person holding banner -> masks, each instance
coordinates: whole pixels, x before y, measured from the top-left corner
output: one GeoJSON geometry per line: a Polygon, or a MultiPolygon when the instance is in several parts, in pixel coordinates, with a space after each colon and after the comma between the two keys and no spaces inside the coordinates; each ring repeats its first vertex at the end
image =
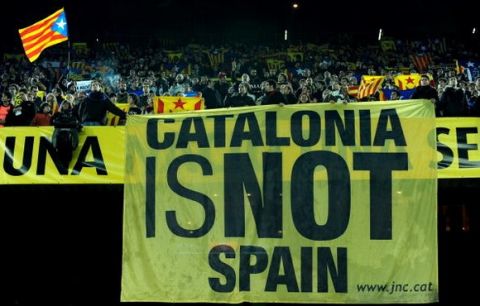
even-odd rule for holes
{"type": "Polygon", "coordinates": [[[205,100],[205,105],[206,109],[212,109],[219,108],[223,107],[223,101],[221,100],[221,96],[219,92],[215,89],[213,80],[209,80],[208,78],[203,78],[202,76],[201,85],[203,86],[201,90],[202,96],[205,100]]]}
{"type": "Polygon", "coordinates": [[[295,104],[297,103],[297,99],[295,95],[293,94],[293,90],[291,86],[292,85],[288,83],[286,84],[282,84],[280,87],[280,91],[281,93],[284,97],[286,101],[286,104],[295,104]]]}
{"type": "Polygon", "coordinates": [[[428,99],[432,101],[432,103],[436,104],[440,101],[439,100],[438,94],[436,89],[430,85],[430,81],[428,75],[421,75],[420,84],[420,86],[416,87],[414,92],[411,97],[411,99],[428,99]]]}
{"type": "Polygon", "coordinates": [[[143,109],[145,109],[148,105],[153,103],[153,99],[155,95],[153,91],[150,89],[150,85],[148,83],[144,83],[142,87],[142,93],[139,97],[138,95],[138,101],[137,106],[138,106],[143,109]]]}
{"type": "Polygon", "coordinates": [[[264,90],[266,95],[265,96],[261,103],[263,105],[282,104],[286,104],[286,101],[284,97],[280,92],[276,90],[276,83],[274,80],[270,79],[266,81],[264,90]]]}
{"type": "Polygon", "coordinates": [[[450,117],[458,117],[465,116],[467,111],[467,102],[465,93],[458,87],[458,80],[454,75],[453,77],[449,77],[448,84],[445,90],[440,99],[438,106],[439,110],[443,116],[450,117]]]}
{"type": "Polygon", "coordinates": [[[231,96],[229,93],[225,99],[225,107],[230,107],[251,106],[256,106],[255,102],[253,98],[248,92],[249,87],[247,83],[240,83],[238,86],[238,93],[233,93],[231,96]]]}
{"type": "Polygon", "coordinates": [[[91,85],[91,91],[89,95],[80,103],[78,110],[78,114],[82,125],[87,126],[93,126],[104,125],[107,111],[108,111],[120,117],[120,119],[126,119],[126,113],[113,104],[111,100],[101,91],[101,87],[99,81],[93,81],[91,85]]]}
{"type": "Polygon", "coordinates": [[[139,98],[136,94],[132,93],[131,93],[129,94],[128,95],[128,105],[129,103],[128,115],[138,115],[142,114],[142,109],[138,106],[139,102],[139,98]]]}
{"type": "Polygon", "coordinates": [[[72,103],[65,99],[61,104],[58,111],[50,118],[55,128],[52,137],[52,144],[59,157],[60,162],[65,169],[69,169],[68,168],[73,156],[73,152],[77,147],[79,143],[79,132],[81,129],[81,125],[80,125],[72,103]]]}

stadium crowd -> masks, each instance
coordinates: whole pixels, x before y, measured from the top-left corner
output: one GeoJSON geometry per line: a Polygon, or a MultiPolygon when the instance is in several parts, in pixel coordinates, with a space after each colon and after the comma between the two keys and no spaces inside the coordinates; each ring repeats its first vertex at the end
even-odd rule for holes
{"type": "Polygon", "coordinates": [[[154,111],[153,102],[155,96],[203,97],[205,101],[205,109],[254,105],[308,103],[347,103],[352,102],[425,98],[435,103],[437,116],[480,116],[480,78],[477,67],[473,68],[462,66],[458,59],[476,63],[479,55],[457,43],[452,43],[444,39],[433,39],[421,41],[407,41],[386,39],[376,45],[348,44],[344,41],[320,45],[306,44],[291,46],[249,46],[241,43],[221,46],[208,46],[193,44],[167,49],[157,45],[140,46],[122,45],[115,43],[99,45],[91,49],[85,44],[74,45],[70,50],[73,60],[69,63],[64,55],[46,51],[44,58],[32,64],[21,55],[4,54],[0,69],[0,126],[37,126],[52,125],[56,113],[71,109],[82,125],[104,125],[107,111],[124,118],[128,114],[148,114],[154,111]],[[376,75],[377,85],[371,83],[365,91],[366,80],[376,75]],[[127,104],[126,113],[114,105],[127,104]]]}

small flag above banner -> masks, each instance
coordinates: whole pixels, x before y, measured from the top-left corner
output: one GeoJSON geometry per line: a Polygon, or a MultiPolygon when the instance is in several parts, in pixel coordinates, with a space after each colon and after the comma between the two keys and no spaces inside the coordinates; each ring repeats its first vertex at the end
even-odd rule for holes
{"type": "Polygon", "coordinates": [[[409,74],[405,74],[399,75],[394,77],[394,81],[399,90],[408,90],[413,89],[419,86],[420,84],[421,75],[417,73],[413,73],[409,74]]]}
{"type": "Polygon", "coordinates": [[[154,99],[154,113],[158,114],[159,113],[167,113],[189,111],[196,110],[200,110],[204,109],[204,99],[199,97],[188,97],[166,96],[156,96],[154,99]]]}
{"type": "Polygon", "coordinates": [[[26,55],[30,62],[35,61],[40,55],[43,50],[49,47],[62,42],[68,40],[68,31],[65,13],[63,8],[44,19],[35,23],[35,24],[19,30],[19,32],[26,55]]]}
{"type": "Polygon", "coordinates": [[[358,91],[357,98],[360,99],[371,96],[371,95],[375,94],[375,92],[381,88],[382,83],[385,78],[384,76],[373,76],[363,75],[361,81],[358,91]]]}

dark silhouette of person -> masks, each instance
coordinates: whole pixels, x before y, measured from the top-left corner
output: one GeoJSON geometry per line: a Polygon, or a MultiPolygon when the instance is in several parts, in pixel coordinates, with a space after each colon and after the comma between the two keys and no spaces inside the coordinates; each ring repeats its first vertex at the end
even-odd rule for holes
{"type": "Polygon", "coordinates": [[[73,155],[73,151],[77,148],[79,142],[79,138],[78,134],[81,128],[78,118],[74,111],[73,105],[65,99],[60,106],[59,111],[52,116],[52,122],[55,128],[52,138],[52,143],[58,155],[60,161],[65,170],[67,170],[73,155]]]}
{"type": "Polygon", "coordinates": [[[36,113],[36,107],[34,102],[28,99],[28,95],[21,92],[19,95],[21,100],[20,104],[19,104],[10,110],[6,117],[6,121],[5,126],[30,126],[34,117],[36,113]]]}
{"type": "Polygon", "coordinates": [[[439,115],[438,107],[439,99],[438,93],[436,89],[430,85],[430,81],[428,75],[421,75],[420,84],[418,87],[416,87],[414,92],[411,97],[411,99],[427,99],[431,101],[431,102],[435,104],[436,114],[439,115]]]}
{"type": "Polygon", "coordinates": [[[104,125],[107,111],[108,111],[120,117],[120,119],[126,119],[126,113],[117,107],[101,90],[101,86],[97,81],[93,81],[91,85],[91,91],[89,95],[79,104],[78,111],[78,116],[82,125],[85,126],[95,126],[104,125]]]}
{"type": "Polygon", "coordinates": [[[265,89],[264,89],[266,94],[265,97],[262,102],[262,105],[283,104],[286,104],[286,101],[284,97],[280,92],[276,90],[276,83],[275,81],[270,79],[271,80],[267,80],[265,85],[265,89]]]}

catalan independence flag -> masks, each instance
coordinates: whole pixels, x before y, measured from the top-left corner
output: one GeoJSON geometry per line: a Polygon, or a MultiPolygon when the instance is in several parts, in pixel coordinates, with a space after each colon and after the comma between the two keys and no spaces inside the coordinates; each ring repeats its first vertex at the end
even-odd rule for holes
{"type": "Polygon", "coordinates": [[[154,114],[165,113],[180,112],[196,110],[200,110],[204,109],[204,99],[199,97],[186,97],[164,96],[156,96],[154,99],[154,114]]]}
{"type": "Polygon", "coordinates": [[[410,59],[412,63],[413,63],[415,67],[419,72],[423,72],[427,70],[429,66],[433,64],[433,62],[431,56],[428,54],[424,54],[420,55],[410,55],[410,59]]]}
{"type": "Polygon", "coordinates": [[[19,30],[20,37],[26,54],[30,62],[35,61],[40,55],[43,50],[49,47],[62,42],[68,40],[68,31],[65,13],[63,8],[44,19],[35,23],[35,24],[19,30]]]}
{"type": "MultiPolygon", "coordinates": [[[[113,114],[109,112],[107,112],[107,121],[106,125],[109,126],[117,126],[120,120],[120,117],[113,114]]],[[[115,105],[123,111],[127,113],[128,113],[130,105],[129,103],[115,103],[115,105]]]]}
{"type": "Polygon", "coordinates": [[[373,95],[377,90],[381,89],[381,86],[383,81],[385,77],[383,76],[373,76],[363,75],[361,81],[358,91],[357,98],[360,99],[373,95]]]}
{"type": "Polygon", "coordinates": [[[396,76],[394,78],[395,85],[401,90],[408,90],[413,89],[419,86],[421,77],[421,75],[417,73],[414,73],[410,74],[404,74],[396,76]]]}

